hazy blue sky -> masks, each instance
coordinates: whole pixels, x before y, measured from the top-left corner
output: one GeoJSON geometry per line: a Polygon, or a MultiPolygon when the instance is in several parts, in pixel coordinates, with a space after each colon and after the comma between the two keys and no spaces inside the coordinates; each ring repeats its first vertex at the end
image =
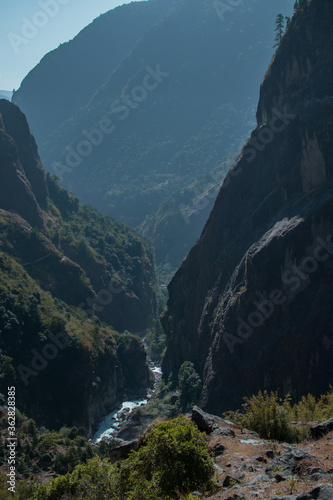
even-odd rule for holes
{"type": "Polygon", "coordinates": [[[56,48],[62,43],[69,40],[102,13],[133,0],[2,0],[0,10],[0,90],[8,90],[17,89],[25,76],[40,60],[48,52],[56,48]]]}

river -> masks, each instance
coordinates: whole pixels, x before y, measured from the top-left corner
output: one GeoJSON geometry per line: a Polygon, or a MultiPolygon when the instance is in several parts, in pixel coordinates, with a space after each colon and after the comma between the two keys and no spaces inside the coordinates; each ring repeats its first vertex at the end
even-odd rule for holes
{"type": "Polygon", "coordinates": [[[92,439],[92,443],[97,444],[102,440],[106,440],[111,438],[115,435],[122,425],[124,421],[135,408],[145,406],[153,394],[161,378],[162,372],[160,367],[152,361],[148,360],[150,369],[153,373],[155,377],[154,389],[148,391],[147,399],[138,399],[129,401],[125,401],[116,409],[109,414],[98,424],[98,428],[92,439]]]}

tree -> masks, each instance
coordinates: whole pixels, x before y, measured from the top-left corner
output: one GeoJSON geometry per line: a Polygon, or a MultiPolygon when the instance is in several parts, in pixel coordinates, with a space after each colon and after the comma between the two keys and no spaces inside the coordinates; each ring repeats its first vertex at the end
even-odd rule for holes
{"type": "Polygon", "coordinates": [[[215,473],[213,461],[208,451],[207,439],[204,433],[199,432],[195,424],[182,415],[173,420],[156,424],[147,435],[144,445],[139,448],[138,452],[132,454],[126,461],[121,464],[120,473],[122,478],[121,483],[125,488],[122,498],[134,498],[138,500],[179,498],[179,493],[185,494],[195,490],[211,490],[214,486],[213,478],[215,473]],[[130,492],[131,496],[127,497],[130,492]]]}
{"type": "Polygon", "coordinates": [[[299,3],[299,0],[296,0],[294,4],[294,9],[295,13],[297,9],[298,9],[300,1],[299,3]]]}
{"type": "Polygon", "coordinates": [[[187,411],[195,404],[196,404],[199,398],[202,386],[202,383],[200,377],[196,371],[193,364],[189,361],[185,361],[180,368],[178,376],[178,385],[181,392],[180,399],[180,405],[182,411],[187,411]]]}
{"type": "Polygon", "coordinates": [[[276,18],[276,26],[274,31],[276,32],[275,41],[276,42],[274,46],[274,47],[278,47],[279,46],[284,34],[285,23],[285,19],[283,15],[282,14],[278,14],[276,18]]]}

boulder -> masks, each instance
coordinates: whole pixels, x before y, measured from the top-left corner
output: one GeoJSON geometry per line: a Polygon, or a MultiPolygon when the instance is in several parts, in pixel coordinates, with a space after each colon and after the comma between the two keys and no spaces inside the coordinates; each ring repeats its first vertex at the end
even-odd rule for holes
{"type": "Polygon", "coordinates": [[[212,435],[216,435],[232,437],[234,438],[235,436],[235,432],[231,429],[228,427],[226,428],[221,428],[215,429],[212,433],[212,435]]]}
{"type": "Polygon", "coordinates": [[[297,494],[282,496],[273,496],[271,500],[333,500],[333,484],[320,484],[309,493],[305,493],[298,495],[297,494]]]}
{"type": "Polygon", "coordinates": [[[114,442],[115,442],[115,446],[111,452],[110,453],[110,459],[113,463],[114,462],[121,459],[126,459],[129,455],[132,450],[137,451],[139,447],[139,440],[128,441],[124,441],[120,439],[115,439],[114,442]]]}
{"type": "Polygon", "coordinates": [[[268,467],[266,467],[265,472],[269,477],[275,477],[277,480],[282,481],[287,479],[291,476],[297,473],[297,467],[299,462],[305,459],[310,459],[320,463],[318,459],[312,455],[298,448],[294,447],[290,447],[287,453],[284,454],[273,459],[270,463],[268,467]]]}
{"type": "Polygon", "coordinates": [[[222,443],[218,443],[213,446],[213,449],[215,456],[219,456],[223,454],[226,449],[226,448],[222,443]]]}
{"type": "Polygon", "coordinates": [[[315,425],[310,428],[310,431],[313,438],[317,439],[327,434],[332,431],[333,431],[333,418],[330,419],[325,421],[321,423],[315,425]]]}
{"type": "Polygon", "coordinates": [[[192,420],[197,426],[200,431],[208,433],[212,433],[216,429],[218,428],[218,423],[223,424],[223,420],[217,416],[209,414],[205,412],[200,408],[198,406],[194,406],[192,413],[192,420]]]}
{"type": "Polygon", "coordinates": [[[227,488],[233,486],[237,484],[240,484],[240,480],[233,476],[229,475],[227,475],[224,480],[223,483],[223,487],[227,488]]]}

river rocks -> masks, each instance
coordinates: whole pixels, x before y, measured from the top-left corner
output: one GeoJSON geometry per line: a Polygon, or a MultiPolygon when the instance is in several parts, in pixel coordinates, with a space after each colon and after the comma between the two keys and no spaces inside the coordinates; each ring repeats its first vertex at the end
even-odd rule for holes
{"type": "Polygon", "coordinates": [[[318,438],[323,436],[327,434],[331,431],[333,430],[333,418],[330,419],[326,421],[312,426],[310,429],[311,434],[313,438],[318,438]]]}
{"type": "Polygon", "coordinates": [[[274,496],[273,495],[272,500],[309,500],[313,498],[307,494],[298,495],[294,494],[290,495],[282,496],[274,496]]]}

